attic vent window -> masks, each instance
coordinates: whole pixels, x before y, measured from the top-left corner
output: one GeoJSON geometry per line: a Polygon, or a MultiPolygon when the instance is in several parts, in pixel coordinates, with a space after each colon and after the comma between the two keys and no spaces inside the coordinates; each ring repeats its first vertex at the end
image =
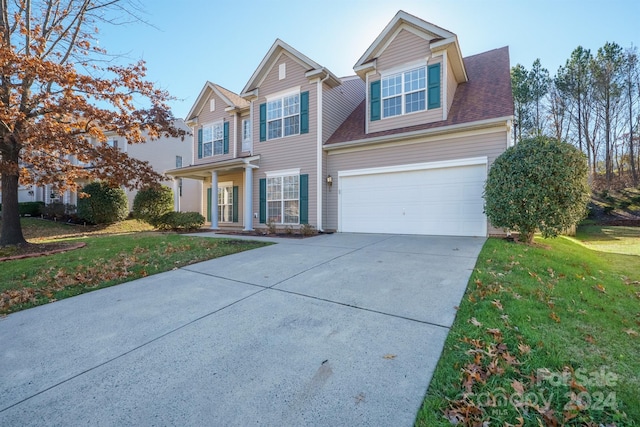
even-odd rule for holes
{"type": "Polygon", "coordinates": [[[283,63],[279,65],[279,80],[282,80],[286,78],[286,63],[283,63]]]}
{"type": "Polygon", "coordinates": [[[210,112],[214,112],[215,110],[215,99],[211,99],[210,102],[210,112]]]}

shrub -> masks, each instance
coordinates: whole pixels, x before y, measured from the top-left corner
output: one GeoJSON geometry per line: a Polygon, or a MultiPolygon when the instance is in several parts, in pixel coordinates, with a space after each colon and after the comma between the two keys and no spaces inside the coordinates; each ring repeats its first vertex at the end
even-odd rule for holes
{"type": "Polygon", "coordinates": [[[105,182],[94,182],[85,186],[82,190],[89,197],[82,197],[78,199],[77,213],[79,217],[88,222],[95,224],[108,224],[117,222],[126,219],[128,214],[128,201],[125,193],[123,189],[119,187],[112,187],[105,182]]]}
{"type": "Polygon", "coordinates": [[[49,217],[55,218],[59,219],[67,217],[76,213],[76,206],[71,204],[66,204],[59,202],[53,202],[43,207],[43,214],[49,217]]]}
{"type": "Polygon", "coordinates": [[[148,223],[155,227],[157,223],[158,218],[167,213],[173,211],[173,191],[167,186],[161,185],[157,186],[147,187],[139,191],[134,198],[133,207],[133,217],[139,219],[148,223]]]}
{"type": "Polygon", "coordinates": [[[314,235],[317,234],[317,231],[313,225],[305,224],[303,224],[300,229],[301,234],[305,237],[309,237],[314,235]]]}
{"type": "Polygon", "coordinates": [[[21,216],[37,216],[42,214],[45,206],[45,203],[41,201],[37,201],[33,202],[22,202],[18,204],[19,214],[21,216]]]}
{"type": "Polygon", "coordinates": [[[544,237],[555,237],[563,231],[573,226],[586,215],[586,207],[591,195],[587,183],[587,164],[585,155],[570,144],[543,137],[539,137],[523,141],[507,150],[497,158],[490,169],[484,192],[486,215],[494,226],[514,230],[520,233],[520,239],[528,243],[532,242],[535,230],[539,230],[544,237]]]}
{"type": "Polygon", "coordinates": [[[267,221],[265,225],[266,225],[268,234],[276,234],[277,230],[277,228],[275,222],[271,221],[267,221]]]}
{"type": "Polygon", "coordinates": [[[630,207],[632,203],[632,202],[628,200],[623,200],[625,201],[620,201],[619,204],[618,204],[621,209],[626,209],[630,207]]]}
{"type": "Polygon", "coordinates": [[[168,212],[157,218],[157,225],[153,225],[157,228],[163,230],[183,230],[187,231],[199,229],[204,224],[205,220],[204,216],[197,212],[168,212]]]}

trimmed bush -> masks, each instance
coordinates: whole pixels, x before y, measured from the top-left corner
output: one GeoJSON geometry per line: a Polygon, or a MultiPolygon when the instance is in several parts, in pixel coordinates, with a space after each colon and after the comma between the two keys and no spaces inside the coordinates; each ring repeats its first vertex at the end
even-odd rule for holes
{"type": "Polygon", "coordinates": [[[93,182],[84,187],[82,191],[90,196],[78,198],[77,213],[79,217],[88,222],[95,224],[109,224],[121,221],[127,218],[128,214],[128,201],[125,193],[123,189],[119,187],[111,187],[105,182],[93,182]]]}
{"type": "Polygon", "coordinates": [[[45,207],[45,203],[41,201],[37,201],[33,202],[22,202],[18,204],[19,214],[21,216],[37,216],[43,213],[45,207]]]}
{"type": "Polygon", "coordinates": [[[133,207],[133,217],[148,223],[157,228],[157,220],[163,215],[169,212],[173,211],[173,190],[166,186],[161,185],[157,186],[147,187],[139,191],[134,198],[133,207]]]}
{"type": "Polygon", "coordinates": [[[494,226],[519,232],[521,241],[531,243],[536,230],[540,231],[544,237],[554,237],[573,226],[586,216],[590,193],[587,181],[587,163],[585,155],[572,145],[543,137],[525,140],[510,148],[497,158],[490,169],[484,192],[486,215],[494,226]]]}
{"type": "Polygon", "coordinates": [[[189,231],[199,229],[204,224],[205,220],[204,216],[197,212],[168,212],[157,218],[157,225],[153,225],[157,228],[163,230],[173,230],[177,231],[180,230],[189,231]]]}

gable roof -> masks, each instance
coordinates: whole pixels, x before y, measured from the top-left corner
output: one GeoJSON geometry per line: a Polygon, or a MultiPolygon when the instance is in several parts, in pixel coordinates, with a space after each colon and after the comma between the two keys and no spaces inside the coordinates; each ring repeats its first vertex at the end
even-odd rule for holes
{"type": "Polygon", "coordinates": [[[459,84],[468,80],[456,34],[419,18],[404,11],[400,10],[388,24],[380,34],[369,47],[353,67],[357,74],[364,80],[367,72],[376,69],[376,60],[389,45],[403,27],[419,35],[429,42],[431,51],[435,53],[439,51],[446,50],[452,65],[452,69],[459,84]]]}
{"type": "Polygon", "coordinates": [[[340,84],[340,79],[323,66],[312,60],[289,45],[280,39],[276,40],[267,53],[241,92],[241,97],[250,96],[253,91],[260,86],[282,52],[287,52],[292,59],[300,64],[307,71],[305,75],[309,78],[319,77],[322,78],[329,76],[326,82],[330,87],[334,87],[340,84]]]}
{"type": "Polygon", "coordinates": [[[212,91],[214,93],[224,101],[228,108],[238,108],[240,109],[249,107],[249,102],[233,92],[217,84],[207,81],[204,86],[186,117],[186,121],[188,122],[196,118],[204,106],[212,91]]]}
{"type": "Polygon", "coordinates": [[[366,100],[362,102],[328,139],[325,145],[371,139],[387,136],[476,122],[513,116],[514,112],[514,107],[511,87],[509,54],[508,47],[501,48],[464,58],[464,62],[468,75],[468,82],[458,85],[447,119],[439,121],[366,134],[365,130],[366,114],[366,100]]]}

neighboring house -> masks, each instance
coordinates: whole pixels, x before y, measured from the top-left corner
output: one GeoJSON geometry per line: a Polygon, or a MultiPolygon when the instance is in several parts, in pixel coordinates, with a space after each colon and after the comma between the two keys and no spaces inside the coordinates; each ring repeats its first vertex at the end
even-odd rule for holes
{"type": "MultiPolygon", "coordinates": [[[[177,119],[175,125],[176,127],[186,131],[187,135],[184,140],[174,137],[162,137],[157,140],[143,143],[131,144],[127,142],[125,138],[111,134],[106,134],[108,142],[111,146],[127,153],[130,157],[149,162],[153,169],[160,173],[167,169],[185,166],[191,164],[193,157],[193,143],[189,128],[182,119],[177,119]]],[[[172,188],[174,192],[174,208],[178,211],[201,211],[201,202],[202,184],[200,180],[182,179],[169,179],[161,183],[172,188]]],[[[42,201],[48,204],[55,202],[61,202],[66,204],[77,205],[77,192],[66,191],[62,194],[58,193],[53,185],[35,186],[20,186],[19,191],[19,202],[32,201],[42,201]]],[[[128,199],[129,210],[132,210],[134,200],[137,190],[124,189],[128,199]]]]}
{"type": "Polygon", "coordinates": [[[280,40],[276,40],[239,95],[208,81],[186,119],[193,130],[196,157],[192,166],[168,170],[167,174],[176,178],[191,178],[203,181],[203,210],[213,229],[255,229],[272,223],[281,229],[309,224],[322,231],[484,236],[490,232],[483,208],[483,187],[490,164],[511,144],[510,129],[513,115],[508,48],[502,48],[463,59],[456,35],[400,10],[354,66],[356,76],[340,78],[280,40]]]}

